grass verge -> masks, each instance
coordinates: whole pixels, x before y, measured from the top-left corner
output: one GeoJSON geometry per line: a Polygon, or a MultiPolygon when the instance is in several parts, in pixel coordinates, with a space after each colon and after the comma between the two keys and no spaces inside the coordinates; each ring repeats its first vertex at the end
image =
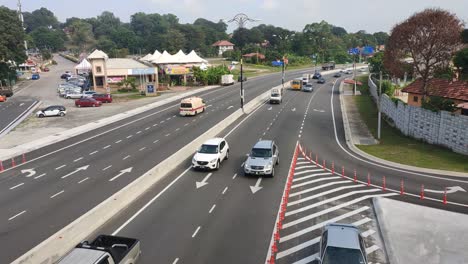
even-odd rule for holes
{"type": "MultiPolygon", "coordinates": [[[[380,158],[394,162],[414,166],[442,170],[446,170],[462,172],[468,172],[468,157],[464,155],[455,153],[448,149],[440,146],[432,145],[404,135],[396,128],[391,127],[384,120],[382,123],[380,144],[376,145],[357,145],[358,148],[367,153],[380,158]]],[[[361,90],[362,96],[355,97],[355,103],[357,104],[361,117],[375,138],[377,138],[377,111],[376,106],[372,100],[369,91],[367,83],[367,75],[360,80],[363,84],[361,90]]]]}

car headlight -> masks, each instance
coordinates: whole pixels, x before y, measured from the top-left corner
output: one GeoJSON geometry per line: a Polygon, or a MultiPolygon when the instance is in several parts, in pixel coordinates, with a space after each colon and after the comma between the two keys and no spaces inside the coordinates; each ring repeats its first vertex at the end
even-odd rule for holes
{"type": "Polygon", "coordinates": [[[211,159],[210,163],[214,163],[218,160],[216,158],[212,160],[211,159]]]}
{"type": "Polygon", "coordinates": [[[192,159],[192,162],[195,163],[198,161],[195,159],[195,155],[192,159]]]}

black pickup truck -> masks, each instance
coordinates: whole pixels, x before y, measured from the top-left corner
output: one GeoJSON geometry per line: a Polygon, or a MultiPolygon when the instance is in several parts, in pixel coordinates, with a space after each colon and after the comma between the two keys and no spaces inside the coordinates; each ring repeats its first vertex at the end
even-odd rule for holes
{"type": "Polygon", "coordinates": [[[8,87],[0,87],[0,96],[4,96],[11,97],[13,95],[13,91],[12,88],[8,87]]]}

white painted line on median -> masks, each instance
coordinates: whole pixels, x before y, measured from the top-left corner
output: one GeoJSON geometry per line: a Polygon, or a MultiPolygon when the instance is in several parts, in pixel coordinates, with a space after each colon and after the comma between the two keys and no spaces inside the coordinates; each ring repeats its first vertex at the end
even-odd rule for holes
{"type": "Polygon", "coordinates": [[[186,123],[185,125],[184,123],[184,126],[188,126],[189,124],[190,123],[186,123]]]}
{"type": "Polygon", "coordinates": [[[139,131],[135,134],[139,134],[143,132],[142,131],[139,131]]]}
{"type": "Polygon", "coordinates": [[[20,107],[24,105],[24,103],[22,103],[18,106],[20,107]]]}
{"type": "Polygon", "coordinates": [[[308,175],[300,177],[295,178],[293,181],[294,182],[300,181],[316,177],[323,176],[331,175],[333,174],[328,172],[325,172],[321,173],[315,173],[311,175],[308,175]]]}
{"type": "Polygon", "coordinates": [[[150,128],[151,127],[147,127],[146,129],[145,127],[145,130],[149,130],[150,128]]]}
{"type": "Polygon", "coordinates": [[[374,245],[368,248],[366,248],[366,254],[368,255],[379,249],[381,249],[376,245],[374,245]]]}
{"type": "Polygon", "coordinates": [[[319,255],[320,254],[316,253],[312,255],[300,260],[293,263],[291,264],[303,264],[312,263],[319,255]]]}
{"type": "Polygon", "coordinates": [[[297,162],[296,165],[309,164],[311,164],[311,162],[307,161],[303,161],[301,162],[297,162]]]}
{"type": "Polygon", "coordinates": [[[117,144],[123,141],[121,140],[119,140],[115,142],[117,144]]]}
{"type": "Polygon", "coordinates": [[[319,172],[323,172],[323,169],[315,169],[311,170],[307,170],[293,173],[295,174],[293,175],[296,176],[308,173],[319,172]]]}
{"type": "Polygon", "coordinates": [[[110,145],[106,145],[108,146],[103,147],[103,149],[106,149],[112,146],[110,145]]]}
{"type": "Polygon", "coordinates": [[[51,196],[50,199],[52,199],[61,194],[64,193],[64,190],[61,191],[51,196]]]}
{"type": "Polygon", "coordinates": [[[110,165],[106,167],[101,170],[104,171],[112,167],[112,165],[110,165]]]}
{"type": "Polygon", "coordinates": [[[170,136],[170,133],[169,133],[165,135],[166,137],[170,136]]]}
{"type": "Polygon", "coordinates": [[[25,184],[23,183],[19,183],[21,184],[18,184],[14,186],[9,188],[11,190],[12,190],[25,184]]]}
{"type": "Polygon", "coordinates": [[[160,192],[147,203],[131,217],[123,224],[116,230],[111,234],[114,236],[116,235],[139,215],[149,206],[157,199],[162,195],[173,185],[191,169],[191,166],[190,166],[168,185],[160,192]]]}
{"type": "Polygon", "coordinates": [[[89,154],[89,155],[93,155],[97,153],[98,153],[98,151],[94,151],[90,153],[89,154]]]}
{"type": "Polygon", "coordinates": [[[82,180],[77,183],[80,184],[85,181],[89,179],[89,177],[87,177],[82,180]]]}
{"type": "Polygon", "coordinates": [[[222,193],[224,195],[228,189],[228,187],[225,187],[225,188],[222,193]]]}
{"type": "Polygon", "coordinates": [[[315,165],[305,165],[307,166],[296,167],[295,170],[298,171],[296,170],[308,169],[317,168],[317,166],[315,165]]]}
{"type": "MultiPolygon", "coordinates": [[[[295,189],[304,186],[312,184],[323,181],[327,181],[335,179],[339,179],[342,177],[338,176],[333,176],[335,177],[318,178],[320,179],[313,180],[298,184],[292,185],[292,187],[290,188],[295,189]]],[[[357,184],[354,185],[358,186],[357,184]]]]}
{"type": "Polygon", "coordinates": [[[138,150],[140,151],[142,151],[147,148],[145,147],[143,147],[138,150]]]}
{"type": "Polygon", "coordinates": [[[126,137],[128,139],[134,136],[132,135],[130,135],[126,137]]]}
{"type": "MultiPolygon", "coordinates": [[[[300,195],[320,189],[334,185],[343,184],[347,184],[351,183],[347,180],[344,180],[340,181],[332,182],[321,185],[311,188],[307,189],[297,192],[292,193],[288,196],[290,197],[294,197],[300,195]]],[[[357,186],[356,184],[355,186],[357,186]]]]}
{"type": "Polygon", "coordinates": [[[38,179],[46,175],[46,173],[44,173],[38,176],[34,177],[34,179],[38,179]]]}
{"type": "Polygon", "coordinates": [[[176,258],[172,264],[177,264],[179,260],[179,258],[176,258]]]}
{"type": "Polygon", "coordinates": [[[57,170],[58,170],[66,166],[65,164],[60,166],[56,168],[54,169],[57,170]]]}
{"type": "Polygon", "coordinates": [[[237,173],[233,175],[235,176],[232,177],[232,179],[235,179],[237,177],[237,173]]]}
{"type": "Polygon", "coordinates": [[[155,143],[159,142],[159,140],[155,140],[155,141],[152,142],[155,143]]]}
{"type": "Polygon", "coordinates": [[[130,157],[132,156],[128,155],[122,159],[125,160],[129,158],[130,157]]]}
{"type": "Polygon", "coordinates": [[[8,221],[10,221],[19,216],[25,213],[27,211],[25,210],[9,218],[8,221]]]}
{"type": "Polygon", "coordinates": [[[366,231],[361,233],[361,236],[365,238],[369,236],[375,234],[373,233],[377,232],[371,229],[370,229],[366,231]]]}
{"type": "Polygon", "coordinates": [[[198,227],[193,234],[192,237],[193,239],[195,237],[201,228],[201,226],[198,226],[198,227]]]}
{"type": "Polygon", "coordinates": [[[230,106],[226,109],[228,110],[234,107],[232,106],[230,106]]]}
{"type": "Polygon", "coordinates": [[[209,214],[211,214],[215,208],[216,206],[216,204],[214,204],[209,211],[209,214]]]}

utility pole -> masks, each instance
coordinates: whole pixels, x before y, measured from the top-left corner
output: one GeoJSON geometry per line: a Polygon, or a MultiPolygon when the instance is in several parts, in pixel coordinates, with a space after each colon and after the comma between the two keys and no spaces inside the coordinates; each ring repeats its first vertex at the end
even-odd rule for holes
{"type": "Polygon", "coordinates": [[[379,86],[378,109],[378,127],[377,136],[380,141],[381,135],[381,93],[382,81],[383,77],[382,75],[382,71],[380,71],[379,86]]]}
{"type": "MultiPolygon", "coordinates": [[[[17,10],[19,18],[20,22],[21,20],[21,25],[24,31],[27,29],[24,26],[24,19],[22,14],[21,1],[22,0],[18,0],[17,6],[18,10],[17,10]]],[[[27,42],[28,41],[24,40],[24,43],[26,55],[28,55],[28,51],[27,42]]]]}

